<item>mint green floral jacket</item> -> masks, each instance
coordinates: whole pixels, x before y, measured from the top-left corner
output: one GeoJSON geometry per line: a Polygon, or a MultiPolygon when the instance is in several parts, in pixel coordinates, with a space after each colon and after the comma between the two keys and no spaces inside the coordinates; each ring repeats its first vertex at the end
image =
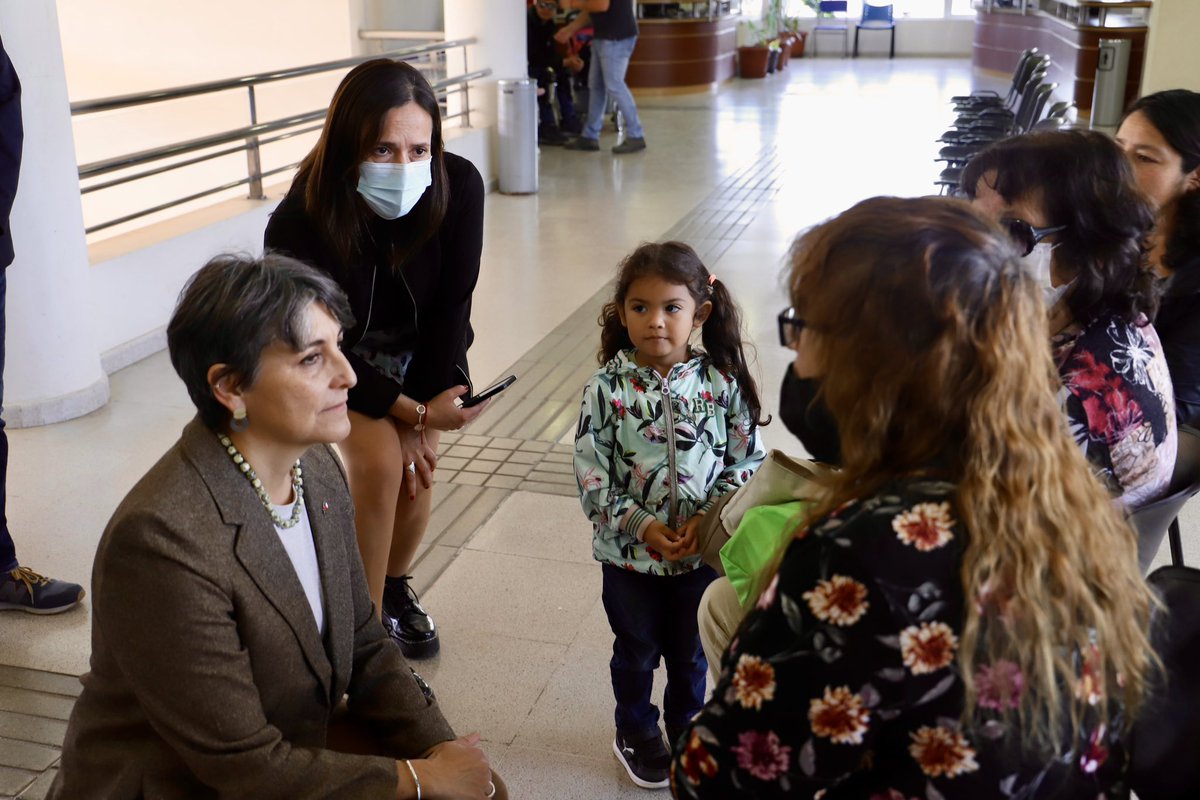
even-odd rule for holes
{"type": "Polygon", "coordinates": [[[632,349],[620,352],[591,378],[584,389],[575,446],[574,464],[583,509],[594,524],[593,553],[597,561],[649,574],[668,575],[690,572],[700,564],[698,555],[670,563],[640,539],[654,519],[676,529],[694,515],[708,510],[719,497],[744,485],[765,457],[760,435],[736,380],[714,366],[706,354],[695,352],[689,361],[675,365],[664,379],[654,369],[637,366],[632,349]]]}

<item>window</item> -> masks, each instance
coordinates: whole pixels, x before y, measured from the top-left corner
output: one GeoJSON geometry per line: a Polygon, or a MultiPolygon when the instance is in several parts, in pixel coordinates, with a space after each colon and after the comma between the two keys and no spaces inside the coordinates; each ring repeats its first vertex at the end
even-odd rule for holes
{"type": "MultiPolygon", "coordinates": [[[[975,16],[971,0],[893,0],[895,19],[939,19],[955,16],[975,16]]],[[[815,11],[803,0],[785,0],[785,15],[804,18],[815,16],[815,11]]],[[[847,16],[852,20],[861,17],[863,4],[869,0],[848,0],[847,16]]],[[[754,7],[763,5],[762,0],[743,0],[742,6],[744,14],[752,14],[754,7]]],[[[874,4],[881,4],[880,0],[875,0],[874,4]]]]}

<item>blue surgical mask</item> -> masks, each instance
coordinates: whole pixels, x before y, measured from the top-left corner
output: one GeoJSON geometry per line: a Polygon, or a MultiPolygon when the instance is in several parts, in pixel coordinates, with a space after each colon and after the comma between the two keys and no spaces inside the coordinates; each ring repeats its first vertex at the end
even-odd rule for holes
{"type": "Polygon", "coordinates": [[[432,182],[431,168],[432,158],[403,164],[366,162],[360,163],[357,190],[371,209],[383,219],[393,220],[408,214],[420,199],[432,182]]]}

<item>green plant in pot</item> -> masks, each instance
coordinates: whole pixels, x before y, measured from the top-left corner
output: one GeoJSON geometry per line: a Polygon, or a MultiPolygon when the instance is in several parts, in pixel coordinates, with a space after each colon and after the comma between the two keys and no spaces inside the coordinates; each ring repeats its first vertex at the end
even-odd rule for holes
{"type": "Polygon", "coordinates": [[[803,57],[808,32],[801,29],[801,20],[797,17],[785,17],[783,21],[784,29],[792,38],[790,57],[799,58],[803,57]]]}
{"type": "Polygon", "coordinates": [[[766,42],[766,33],[765,26],[749,23],[747,27],[750,37],[751,44],[738,47],[738,61],[739,77],[744,78],[763,78],[767,75],[770,56],[770,50],[766,42]]]}

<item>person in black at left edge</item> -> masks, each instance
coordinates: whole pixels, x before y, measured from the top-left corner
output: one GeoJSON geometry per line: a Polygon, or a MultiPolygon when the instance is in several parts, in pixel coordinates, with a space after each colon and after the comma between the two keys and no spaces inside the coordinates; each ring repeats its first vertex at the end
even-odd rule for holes
{"type": "Polygon", "coordinates": [[[573,92],[574,75],[583,69],[583,59],[576,53],[560,54],[560,47],[570,50],[570,46],[557,43],[554,36],[558,29],[556,21],[557,0],[534,0],[527,13],[527,51],[528,75],[537,81],[539,115],[538,144],[551,146],[562,145],[569,140],[568,134],[579,134],[581,125],[574,103],[573,92]],[[550,92],[552,84],[561,119],[556,116],[550,92]]]}
{"type": "MultiPolygon", "coordinates": [[[[14,609],[36,614],[55,614],[72,608],[83,599],[85,592],[81,585],[43,576],[20,564],[5,515],[8,442],[3,422],[0,418],[0,610],[14,609]]],[[[23,141],[23,129],[21,113],[21,85],[12,63],[0,40],[0,408],[2,410],[5,325],[6,270],[15,257],[9,221],[18,181],[23,141]]]]}

